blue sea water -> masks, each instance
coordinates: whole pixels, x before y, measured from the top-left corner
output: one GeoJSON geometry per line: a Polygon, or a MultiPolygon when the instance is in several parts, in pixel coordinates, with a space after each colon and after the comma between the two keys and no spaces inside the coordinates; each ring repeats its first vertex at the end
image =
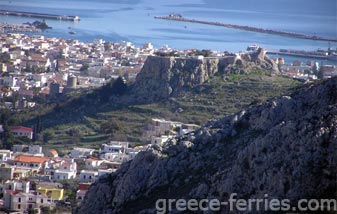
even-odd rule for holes
{"type": "MultiPolygon", "coordinates": [[[[102,38],[109,41],[127,40],[139,45],[151,41],[157,48],[167,43],[170,47],[182,49],[193,48],[235,51],[244,50],[248,45],[258,44],[269,49],[276,49],[285,48],[315,50],[319,48],[328,49],[328,42],[306,40],[225,28],[221,27],[153,19],[157,15],[167,15],[171,13],[179,13],[186,17],[228,23],[261,27],[307,34],[337,38],[337,0],[280,0],[276,1],[266,0],[188,0],[184,1],[178,0],[94,0],[0,0],[0,9],[36,12],[65,15],[76,15],[81,17],[81,22],[76,22],[52,20],[47,20],[48,24],[54,28],[43,33],[43,35],[76,39],[89,42],[96,38],[102,38]],[[77,33],[74,35],[69,34],[69,28],[77,33]]],[[[31,22],[37,18],[5,16],[0,16],[0,21],[16,23],[31,22]]],[[[330,43],[332,47],[337,48],[337,43],[330,43]]]]}

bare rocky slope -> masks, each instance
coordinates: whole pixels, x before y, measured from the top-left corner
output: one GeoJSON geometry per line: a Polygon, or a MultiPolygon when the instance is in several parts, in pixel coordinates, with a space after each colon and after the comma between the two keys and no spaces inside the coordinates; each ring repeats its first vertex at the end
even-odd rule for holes
{"type": "MultiPolygon", "coordinates": [[[[91,186],[82,204],[76,211],[80,214],[94,214],[101,213],[108,214],[141,213],[146,214],[155,213],[155,201],[160,198],[215,198],[225,201],[231,193],[238,193],[239,198],[262,198],[266,192],[270,198],[290,199],[295,201],[301,198],[336,198],[337,148],[337,77],[323,82],[303,86],[290,96],[285,96],[273,99],[261,104],[251,106],[245,110],[216,121],[211,121],[200,129],[185,136],[172,139],[163,146],[155,146],[140,154],[132,161],[126,163],[115,173],[102,177],[91,186]]],[[[223,209],[220,213],[228,213],[223,209]]]]}
{"type": "Polygon", "coordinates": [[[276,64],[265,55],[265,50],[261,48],[255,53],[250,53],[237,56],[237,55],[221,57],[222,58],[214,57],[200,59],[194,58],[159,57],[157,56],[149,56],[141,71],[137,76],[136,80],[132,88],[128,94],[127,99],[143,103],[147,103],[169,98],[169,97],[176,96],[182,91],[193,88],[204,83],[216,74],[219,73],[223,75],[230,73],[245,73],[254,72],[257,70],[263,70],[273,74],[278,73],[278,68],[276,64]]]}

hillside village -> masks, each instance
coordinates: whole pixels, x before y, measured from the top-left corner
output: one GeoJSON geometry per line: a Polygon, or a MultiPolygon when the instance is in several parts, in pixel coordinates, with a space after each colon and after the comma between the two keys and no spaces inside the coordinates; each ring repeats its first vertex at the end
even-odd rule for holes
{"type": "MultiPolygon", "coordinates": [[[[130,42],[111,43],[98,39],[91,43],[84,43],[77,40],[70,40],[54,38],[49,38],[42,36],[29,36],[21,34],[3,34],[0,38],[0,107],[16,110],[21,110],[27,108],[32,108],[41,102],[48,100],[48,98],[56,97],[61,94],[65,94],[77,89],[101,87],[111,80],[122,76],[128,81],[134,80],[137,74],[141,69],[147,57],[151,55],[157,54],[165,56],[173,56],[186,57],[195,56],[201,59],[202,54],[208,57],[222,57],[229,54],[228,52],[206,51],[186,50],[178,51],[165,46],[160,49],[155,49],[151,43],[147,43],[142,47],[137,47],[130,42]]],[[[278,64],[283,76],[300,79],[304,81],[317,79],[317,75],[321,78],[329,78],[337,74],[337,67],[332,65],[324,65],[320,68],[318,63],[314,61],[310,61],[304,64],[300,61],[295,61],[290,64],[285,62],[284,58],[275,58],[274,61],[278,64]]]]}
{"type": "MultiPolygon", "coordinates": [[[[91,43],[85,43],[74,40],[51,38],[46,38],[42,36],[29,36],[21,34],[0,35],[0,110],[8,110],[12,113],[28,111],[51,100],[55,102],[63,95],[86,89],[98,88],[120,77],[131,82],[135,80],[137,75],[142,68],[148,56],[154,55],[202,59],[208,57],[217,58],[229,55],[233,55],[239,57],[246,52],[233,54],[227,52],[188,50],[177,51],[166,46],[156,50],[150,42],[139,48],[129,42],[111,43],[99,39],[91,43]]],[[[152,118],[150,123],[145,127],[144,134],[151,144],[132,146],[130,142],[124,141],[108,140],[97,149],[82,147],[75,147],[65,154],[58,154],[57,150],[48,148],[41,144],[32,144],[37,130],[32,127],[26,127],[22,125],[10,126],[4,123],[0,125],[0,135],[9,133],[13,138],[21,140],[22,144],[8,145],[0,151],[0,209],[9,212],[26,212],[34,210],[56,210],[63,209],[69,211],[83,200],[84,196],[90,185],[104,175],[114,172],[124,163],[132,159],[139,153],[147,150],[150,146],[161,145],[171,138],[184,135],[198,129],[198,125],[166,120],[165,118],[152,118]],[[74,189],[76,194],[68,193],[74,189]],[[69,182],[73,184],[69,189],[69,182]]],[[[272,61],[277,64],[281,75],[305,82],[315,80],[319,78],[326,79],[337,75],[337,67],[333,65],[320,65],[314,61],[304,63],[297,61],[290,64],[285,62],[284,58],[277,58],[272,61]]]]}
{"type": "MultiPolygon", "coordinates": [[[[123,76],[128,80],[133,80],[141,69],[147,57],[156,53],[167,55],[184,57],[191,56],[191,53],[200,54],[205,54],[202,52],[199,53],[194,50],[187,50],[181,51],[173,50],[167,46],[157,50],[150,42],[139,48],[129,42],[111,43],[98,39],[91,43],[84,43],[77,40],[70,40],[54,38],[49,38],[42,36],[29,36],[21,34],[10,34],[0,36],[0,70],[1,74],[0,83],[1,87],[0,92],[1,101],[6,100],[6,98],[16,95],[17,98],[14,103],[2,102],[1,105],[10,108],[26,108],[33,107],[36,103],[32,101],[34,97],[40,97],[45,99],[51,96],[55,96],[73,89],[80,88],[84,88],[99,87],[105,84],[111,79],[115,79],[119,76],[123,76]]],[[[275,62],[279,64],[281,69],[285,75],[295,78],[306,79],[316,79],[315,75],[319,68],[319,64],[314,61],[310,61],[303,65],[299,60],[291,64],[286,64],[283,58],[276,58],[275,62]]],[[[337,66],[324,65],[321,70],[321,78],[327,78],[336,75],[337,66]]],[[[227,54],[213,51],[207,56],[216,57],[220,57],[227,54]]]]}
{"type": "MultiPolygon", "coordinates": [[[[140,152],[145,151],[151,146],[162,146],[164,142],[173,137],[183,135],[195,130],[198,126],[191,124],[186,124],[154,118],[148,126],[146,134],[151,140],[151,144],[148,145],[131,148],[128,142],[123,142],[113,141],[102,144],[99,150],[88,148],[74,148],[66,155],[61,158],[55,149],[45,149],[39,145],[13,145],[12,150],[0,150],[0,192],[2,193],[0,201],[0,209],[8,212],[16,210],[21,212],[45,209],[57,210],[68,204],[70,208],[71,202],[77,204],[81,203],[90,185],[104,175],[114,172],[124,163],[132,159],[140,152]],[[76,196],[72,198],[65,194],[66,190],[60,182],[66,182],[72,180],[76,186],[76,196]]],[[[10,128],[13,135],[17,137],[32,138],[33,134],[33,129],[26,127],[20,126],[10,128]]]]}

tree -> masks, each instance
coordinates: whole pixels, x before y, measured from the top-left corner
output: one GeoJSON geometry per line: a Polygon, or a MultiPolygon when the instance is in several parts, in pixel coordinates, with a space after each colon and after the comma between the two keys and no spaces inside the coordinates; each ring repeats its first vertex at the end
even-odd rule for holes
{"type": "Polygon", "coordinates": [[[110,134],[111,136],[112,137],[115,130],[119,130],[120,129],[120,125],[115,121],[113,120],[109,120],[104,122],[101,124],[101,130],[106,134],[110,134]]]}
{"type": "Polygon", "coordinates": [[[121,63],[122,66],[130,66],[131,65],[129,61],[125,60],[124,59],[121,63]]]}
{"type": "Polygon", "coordinates": [[[5,149],[11,149],[13,147],[14,143],[14,138],[11,132],[10,133],[10,129],[6,122],[3,126],[3,130],[5,130],[1,133],[2,147],[5,149]]]}
{"type": "Polygon", "coordinates": [[[123,95],[127,90],[127,86],[123,77],[119,76],[113,84],[112,87],[112,93],[115,95],[123,95]]]}
{"type": "MultiPolygon", "coordinates": [[[[28,209],[28,214],[38,214],[39,213],[37,209],[31,208],[28,209]]],[[[43,211],[42,213],[44,214],[43,211]]]]}
{"type": "Polygon", "coordinates": [[[0,53],[0,63],[9,63],[10,61],[10,55],[6,52],[4,53],[0,53]]]}
{"type": "Polygon", "coordinates": [[[111,51],[112,49],[112,44],[109,42],[105,42],[104,45],[104,50],[107,51],[111,51]]]}
{"type": "Polygon", "coordinates": [[[47,142],[51,140],[52,138],[53,140],[54,135],[51,131],[47,131],[43,133],[43,142],[49,143],[47,142]]]}
{"type": "Polygon", "coordinates": [[[11,115],[10,110],[8,109],[3,109],[2,111],[1,109],[0,116],[0,124],[8,123],[9,119],[10,121],[11,115]]]}
{"type": "Polygon", "coordinates": [[[68,133],[71,138],[72,143],[77,143],[81,141],[82,135],[82,134],[79,128],[73,128],[69,129],[68,133]]]}
{"type": "Polygon", "coordinates": [[[52,211],[50,207],[44,206],[39,209],[41,209],[41,213],[44,214],[52,214],[52,211]]]}
{"type": "Polygon", "coordinates": [[[80,71],[83,71],[81,72],[86,71],[87,71],[89,67],[89,65],[87,64],[82,64],[82,68],[81,66],[80,71]]]}
{"type": "Polygon", "coordinates": [[[55,71],[58,72],[59,72],[59,60],[56,60],[55,71]]]}
{"type": "Polygon", "coordinates": [[[107,85],[103,86],[99,92],[101,102],[105,102],[109,101],[110,96],[114,95],[118,95],[119,96],[125,94],[127,91],[127,85],[124,80],[124,78],[120,76],[119,78],[118,78],[114,81],[108,83],[107,85]]]}

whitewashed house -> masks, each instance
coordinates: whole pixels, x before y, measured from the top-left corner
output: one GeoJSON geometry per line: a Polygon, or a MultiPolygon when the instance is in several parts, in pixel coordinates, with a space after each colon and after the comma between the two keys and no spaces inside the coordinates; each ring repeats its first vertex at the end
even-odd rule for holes
{"type": "Polygon", "coordinates": [[[91,183],[95,182],[98,177],[98,171],[85,170],[81,170],[80,175],[80,182],[83,183],[91,183]]]}

